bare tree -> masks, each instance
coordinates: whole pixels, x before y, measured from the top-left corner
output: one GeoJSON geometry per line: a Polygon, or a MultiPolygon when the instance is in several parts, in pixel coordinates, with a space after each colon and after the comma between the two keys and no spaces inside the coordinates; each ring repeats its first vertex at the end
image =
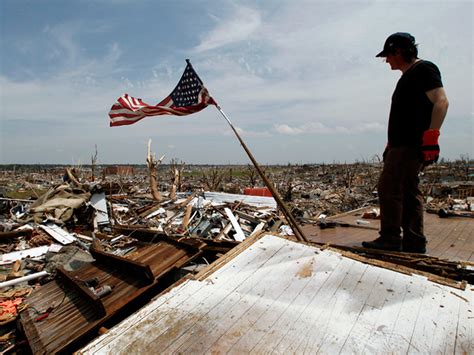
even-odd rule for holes
{"type": "Polygon", "coordinates": [[[348,188],[349,190],[352,188],[354,176],[355,176],[354,166],[345,163],[343,168],[344,170],[343,179],[344,183],[344,187],[348,188]]]}
{"type": "Polygon", "coordinates": [[[174,200],[176,199],[176,192],[181,190],[183,172],[185,167],[185,163],[181,161],[182,162],[178,163],[178,160],[173,158],[170,163],[170,173],[172,177],[172,183],[170,193],[170,198],[174,200]]]}
{"type": "Polygon", "coordinates": [[[247,169],[245,173],[249,179],[249,182],[252,187],[254,187],[257,183],[258,177],[258,173],[254,166],[248,165],[247,164],[247,169]]]}
{"type": "Polygon", "coordinates": [[[469,181],[470,179],[469,173],[471,160],[470,159],[468,154],[461,154],[460,157],[459,161],[461,170],[462,173],[461,178],[466,181],[469,181]]]}
{"type": "Polygon", "coordinates": [[[95,172],[96,168],[97,160],[98,155],[97,144],[95,144],[95,154],[91,156],[91,170],[92,174],[91,179],[93,182],[95,179],[95,172]]]}
{"type": "Polygon", "coordinates": [[[289,202],[291,202],[293,198],[293,192],[295,188],[297,185],[293,183],[293,179],[294,178],[290,177],[286,181],[283,195],[284,201],[289,202]]]}
{"type": "Polygon", "coordinates": [[[64,179],[65,181],[74,186],[81,187],[82,187],[82,185],[79,181],[78,176],[78,170],[74,167],[72,168],[68,167],[65,172],[64,179]]]}
{"type": "Polygon", "coordinates": [[[224,177],[225,172],[224,171],[220,171],[218,167],[214,166],[208,172],[204,171],[202,173],[202,180],[206,187],[209,191],[218,191],[224,177]]]}
{"type": "Polygon", "coordinates": [[[160,201],[162,200],[162,196],[158,189],[157,176],[157,166],[161,163],[165,156],[163,155],[157,162],[155,155],[151,153],[151,144],[152,140],[149,138],[148,145],[148,152],[146,160],[149,174],[150,182],[150,188],[153,199],[160,201]]]}

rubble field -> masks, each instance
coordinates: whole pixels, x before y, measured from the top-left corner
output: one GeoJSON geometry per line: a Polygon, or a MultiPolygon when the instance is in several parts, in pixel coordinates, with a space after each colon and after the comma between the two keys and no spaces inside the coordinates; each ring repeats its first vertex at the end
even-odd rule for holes
{"type": "MultiPolygon", "coordinates": [[[[0,352],[72,352],[137,310],[158,294],[177,282],[197,273],[249,238],[268,232],[292,238],[294,233],[284,214],[254,167],[249,165],[190,165],[174,160],[166,165],[149,158],[146,165],[93,165],[86,166],[0,165],[0,352]]],[[[377,181],[382,165],[380,161],[370,163],[261,166],[299,224],[313,224],[327,227],[331,217],[360,208],[377,205],[377,181]]],[[[425,169],[420,178],[428,212],[444,217],[451,215],[472,218],[474,209],[473,161],[461,159],[454,162],[443,161],[425,169]]],[[[368,218],[377,218],[379,211],[375,208],[368,218]]]]}

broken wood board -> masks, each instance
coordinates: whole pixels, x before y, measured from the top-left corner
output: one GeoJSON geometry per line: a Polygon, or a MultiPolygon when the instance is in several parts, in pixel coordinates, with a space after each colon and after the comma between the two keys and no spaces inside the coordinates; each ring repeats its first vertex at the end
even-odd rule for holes
{"type": "Polygon", "coordinates": [[[91,196],[90,203],[92,207],[93,207],[95,211],[94,222],[95,225],[100,226],[109,224],[110,222],[108,214],[106,197],[104,192],[95,193],[91,196]]]}
{"type": "Polygon", "coordinates": [[[245,236],[239,223],[236,218],[232,212],[229,208],[224,208],[224,210],[231,223],[233,227],[235,232],[234,237],[235,240],[240,242],[244,240],[245,236]]]}
{"type": "Polygon", "coordinates": [[[0,255],[0,265],[10,264],[16,261],[16,260],[20,260],[26,258],[32,258],[41,256],[48,253],[49,245],[43,246],[16,251],[11,252],[0,255]]]}
{"type": "Polygon", "coordinates": [[[45,225],[40,225],[38,226],[42,229],[49,235],[61,244],[66,245],[70,244],[77,240],[78,239],[65,230],[55,224],[49,223],[45,225]]]}
{"type": "Polygon", "coordinates": [[[276,200],[272,197],[255,196],[238,194],[234,194],[219,192],[213,192],[205,191],[204,194],[204,198],[213,202],[218,203],[231,203],[237,201],[239,201],[255,207],[266,207],[277,208],[276,200]]]}

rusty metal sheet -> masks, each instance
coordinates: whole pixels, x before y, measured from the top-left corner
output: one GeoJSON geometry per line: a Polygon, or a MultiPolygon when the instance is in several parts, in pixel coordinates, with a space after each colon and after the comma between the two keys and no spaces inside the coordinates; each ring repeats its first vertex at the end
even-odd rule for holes
{"type": "Polygon", "coordinates": [[[101,316],[96,307],[73,288],[69,287],[59,280],[55,280],[34,291],[26,301],[31,307],[21,313],[21,322],[33,353],[53,353],[73,350],[75,345],[84,338],[96,332],[104,322],[154,285],[175,267],[180,267],[200,253],[199,249],[192,249],[187,245],[160,241],[159,243],[141,247],[126,258],[148,265],[154,277],[153,284],[130,273],[123,272],[123,268],[117,268],[111,263],[101,263],[96,261],[70,273],[70,277],[75,278],[80,281],[96,277],[101,285],[108,285],[112,287],[112,292],[100,299],[106,313],[101,316]],[[37,322],[38,312],[43,313],[49,307],[55,308],[45,319],[37,322]]]}

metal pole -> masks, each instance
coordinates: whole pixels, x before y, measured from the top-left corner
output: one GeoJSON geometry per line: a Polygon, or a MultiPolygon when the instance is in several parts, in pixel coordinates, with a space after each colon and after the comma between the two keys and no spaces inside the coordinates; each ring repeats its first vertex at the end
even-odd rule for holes
{"type": "Polygon", "coordinates": [[[237,131],[234,127],[229,119],[226,115],[222,110],[219,105],[216,104],[216,107],[229,124],[250,159],[267,187],[271,192],[276,201],[294,232],[298,240],[308,242],[308,240],[299,226],[288,208],[271,182],[266,176],[241,138],[237,131]]]}
{"type": "Polygon", "coordinates": [[[49,275],[49,273],[45,271],[41,271],[36,273],[10,280],[2,282],[0,282],[0,289],[1,289],[8,286],[12,286],[20,283],[39,278],[44,276],[49,275]]]}

